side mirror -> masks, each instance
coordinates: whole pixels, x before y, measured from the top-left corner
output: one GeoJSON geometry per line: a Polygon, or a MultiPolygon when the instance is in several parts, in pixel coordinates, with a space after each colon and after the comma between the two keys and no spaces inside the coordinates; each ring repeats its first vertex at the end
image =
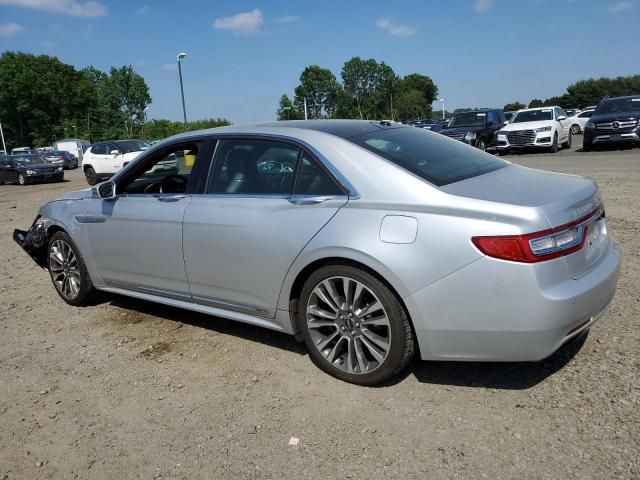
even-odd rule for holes
{"type": "Polygon", "coordinates": [[[510,121],[506,120],[503,122],[503,126],[504,124],[505,126],[509,124],[509,122],[510,121]]]}
{"type": "Polygon", "coordinates": [[[566,120],[567,117],[563,115],[560,115],[557,119],[558,121],[565,120],[566,120]]]}
{"type": "Polygon", "coordinates": [[[109,180],[101,183],[94,187],[93,191],[96,197],[100,199],[107,200],[112,200],[117,197],[116,190],[116,186],[114,181],[109,180]]]}
{"type": "Polygon", "coordinates": [[[117,150],[112,150],[110,153],[115,156],[119,154],[120,152],[117,150]]]}

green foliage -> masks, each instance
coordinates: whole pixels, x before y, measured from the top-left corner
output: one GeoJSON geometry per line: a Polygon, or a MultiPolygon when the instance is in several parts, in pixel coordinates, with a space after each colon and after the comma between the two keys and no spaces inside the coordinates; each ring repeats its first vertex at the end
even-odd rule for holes
{"type": "Polygon", "coordinates": [[[563,108],[583,108],[589,105],[595,105],[607,96],[611,97],[633,95],[640,93],[640,75],[634,75],[625,77],[621,76],[614,78],[605,78],[581,80],[569,86],[564,94],[543,100],[535,99],[530,102],[529,107],[552,106],[557,105],[563,108]]]}
{"type": "Polygon", "coordinates": [[[509,103],[505,105],[504,104],[503,110],[506,111],[515,111],[520,110],[526,108],[526,105],[518,101],[514,101],[516,102],[509,103]]]}
{"type": "Polygon", "coordinates": [[[431,115],[431,104],[436,98],[438,91],[437,87],[429,77],[418,74],[411,74],[401,79],[388,64],[371,59],[364,60],[359,57],[354,57],[344,63],[341,73],[341,85],[330,71],[316,65],[305,68],[300,78],[300,84],[296,88],[293,102],[285,95],[281,96],[277,113],[278,119],[304,118],[303,102],[306,97],[309,118],[401,119],[423,118],[431,115]]]}
{"type": "Polygon", "coordinates": [[[186,126],[181,122],[162,119],[153,119],[141,125],[139,133],[134,133],[130,136],[138,136],[144,139],[151,140],[163,139],[170,136],[178,134],[185,131],[192,131],[225,126],[231,123],[225,119],[215,119],[207,119],[187,122],[186,126]]]}

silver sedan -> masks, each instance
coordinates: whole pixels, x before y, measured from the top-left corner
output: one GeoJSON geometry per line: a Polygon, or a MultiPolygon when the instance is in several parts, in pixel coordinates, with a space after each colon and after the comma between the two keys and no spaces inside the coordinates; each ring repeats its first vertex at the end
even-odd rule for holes
{"type": "Polygon", "coordinates": [[[328,120],[272,123],[242,127],[235,126],[183,134],[154,145],[109,180],[91,189],[73,192],[42,206],[29,231],[15,230],[14,239],[49,273],[61,298],[71,305],[84,305],[98,289],[245,322],[291,334],[306,343],[312,360],[329,374],[352,383],[368,385],[384,382],[404,368],[416,353],[428,360],[534,361],[547,357],[566,342],[588,330],[605,310],[615,293],[621,255],[608,230],[603,205],[594,182],[581,177],[545,172],[514,165],[438,134],[389,122],[328,120]]]}

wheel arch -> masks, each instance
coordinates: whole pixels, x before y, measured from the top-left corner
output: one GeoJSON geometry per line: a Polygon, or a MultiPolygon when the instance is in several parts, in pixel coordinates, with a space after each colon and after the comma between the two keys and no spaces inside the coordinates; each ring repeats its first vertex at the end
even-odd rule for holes
{"type": "Polygon", "coordinates": [[[341,265],[354,267],[364,271],[375,277],[387,286],[396,297],[408,316],[410,324],[415,337],[415,330],[410,312],[402,298],[408,294],[405,286],[383,265],[360,251],[360,255],[349,255],[343,252],[339,254],[333,254],[319,257],[309,261],[297,269],[295,275],[290,271],[285,282],[285,287],[281,293],[281,300],[284,300],[289,311],[289,318],[294,336],[298,341],[302,341],[297,320],[297,314],[299,310],[299,299],[305,283],[312,273],[323,267],[331,265],[341,265]]]}

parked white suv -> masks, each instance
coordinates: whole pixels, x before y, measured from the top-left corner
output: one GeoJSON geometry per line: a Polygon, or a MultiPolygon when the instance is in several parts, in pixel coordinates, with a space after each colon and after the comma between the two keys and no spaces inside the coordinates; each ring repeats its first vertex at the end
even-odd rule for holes
{"type": "Polygon", "coordinates": [[[504,154],[519,148],[545,148],[554,153],[558,151],[560,145],[568,149],[572,142],[570,124],[565,113],[559,106],[549,107],[526,109],[518,111],[512,118],[509,123],[498,132],[498,139],[497,146],[499,153],[504,154]]]}
{"type": "Polygon", "coordinates": [[[571,125],[571,131],[574,136],[583,132],[586,124],[591,117],[595,109],[586,109],[579,112],[575,115],[568,118],[571,125]]]}
{"type": "Polygon", "coordinates": [[[133,140],[120,140],[95,143],[84,153],[82,165],[87,181],[90,185],[94,185],[102,179],[110,177],[116,173],[126,164],[133,160],[143,151],[151,146],[146,142],[141,140],[131,139],[133,140]]]}

